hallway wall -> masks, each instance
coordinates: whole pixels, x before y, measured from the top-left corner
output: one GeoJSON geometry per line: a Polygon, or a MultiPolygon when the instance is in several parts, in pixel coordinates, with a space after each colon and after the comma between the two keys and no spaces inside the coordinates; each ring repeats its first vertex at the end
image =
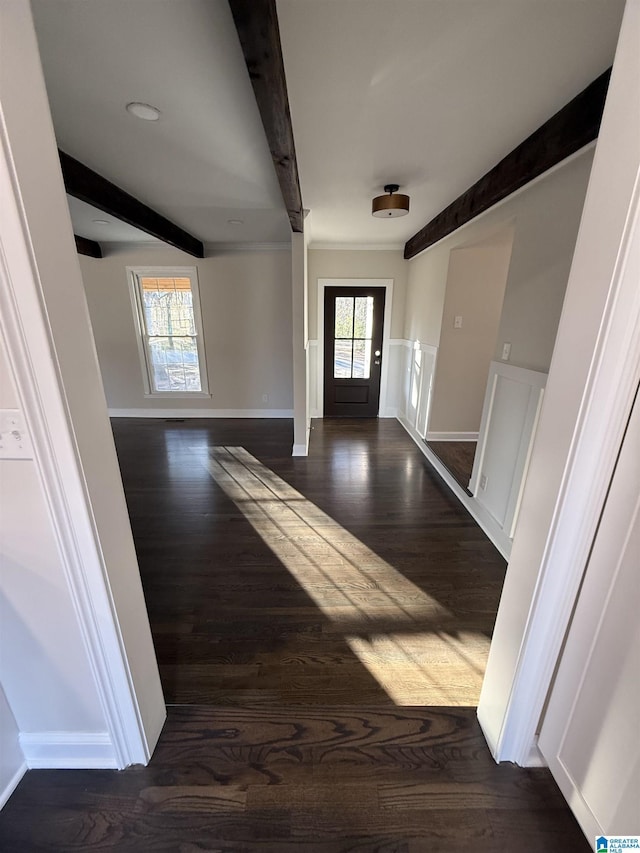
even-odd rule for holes
{"type": "Polygon", "coordinates": [[[110,411],[153,415],[157,410],[202,411],[202,416],[228,415],[278,417],[291,416],[293,404],[291,275],[291,252],[286,250],[266,250],[222,253],[200,260],[173,248],[118,250],[102,259],[79,257],[107,400],[110,411]],[[135,328],[126,272],[126,266],[188,266],[197,268],[210,393],[211,398],[145,397],[135,328]]]}
{"type": "Polygon", "coordinates": [[[504,341],[512,344],[510,363],[542,372],[548,370],[593,158],[593,148],[589,148],[429,249],[410,262],[408,279],[403,338],[434,346],[439,346],[450,251],[484,240],[509,222],[515,224],[515,234],[494,358],[499,359],[504,341]]]}

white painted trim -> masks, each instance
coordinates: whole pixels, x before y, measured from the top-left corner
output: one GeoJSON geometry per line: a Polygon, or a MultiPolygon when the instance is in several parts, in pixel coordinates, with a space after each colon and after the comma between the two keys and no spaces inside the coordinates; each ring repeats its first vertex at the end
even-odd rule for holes
{"type": "Polygon", "coordinates": [[[293,409],[211,409],[207,408],[197,409],[186,409],[175,408],[169,409],[149,408],[108,409],[109,416],[115,418],[156,418],[160,419],[171,418],[223,418],[236,419],[240,418],[273,419],[278,418],[289,419],[293,417],[293,409]]]}
{"type": "Polygon", "coordinates": [[[547,378],[547,374],[499,361],[491,361],[490,364],[478,438],[478,444],[469,485],[469,489],[473,494],[477,493],[489,435],[498,378],[502,377],[529,386],[532,390],[530,397],[525,428],[531,435],[531,440],[520,449],[516,471],[521,470],[522,474],[515,497],[511,496],[505,520],[505,529],[511,533],[517,517],[517,510],[520,505],[529,460],[547,378]],[[538,393],[534,394],[535,389],[538,393]]]}
{"type": "Polygon", "coordinates": [[[453,442],[476,442],[478,439],[478,432],[435,432],[429,431],[426,436],[426,441],[453,442]]]}
{"type": "MultiPolygon", "coordinates": [[[[91,510],[78,449],[73,436],[67,404],[43,297],[42,287],[4,117],[0,110],[0,192],[3,214],[0,236],[0,331],[4,337],[8,359],[15,377],[20,407],[24,413],[32,440],[36,465],[76,618],[109,731],[116,766],[122,768],[134,763],[147,763],[164,721],[165,707],[159,709],[154,731],[145,729],[127,657],[98,536],[91,510]]],[[[69,253],[73,250],[72,237],[69,232],[69,253]]]]}
{"type": "Polygon", "coordinates": [[[28,769],[26,762],[24,762],[17,769],[13,775],[8,781],[4,787],[0,792],[0,810],[2,809],[18,785],[28,769]]]}
{"type": "Polygon", "coordinates": [[[297,457],[304,457],[308,456],[308,444],[294,444],[292,450],[292,456],[297,457]]]}
{"type": "Polygon", "coordinates": [[[312,242],[308,245],[310,250],[356,251],[404,251],[404,243],[381,244],[373,243],[344,243],[322,242],[312,242]]]}
{"type": "Polygon", "coordinates": [[[399,415],[397,419],[411,437],[422,453],[450,489],[454,495],[475,520],[505,559],[509,561],[511,542],[490,514],[454,480],[451,474],[438,457],[433,453],[417,431],[404,416],[399,415]]]}
{"type": "Polygon", "coordinates": [[[74,732],[57,732],[21,733],[19,737],[20,745],[24,755],[26,764],[29,769],[118,769],[118,762],[108,733],[74,732]]]}
{"type": "Polygon", "coordinates": [[[318,328],[317,383],[316,389],[318,417],[322,418],[324,414],[324,297],[325,287],[343,287],[347,288],[370,287],[385,287],[385,306],[383,322],[382,362],[379,405],[379,413],[387,410],[388,386],[388,362],[394,279],[375,279],[319,278],[317,282],[317,324],[318,328]]]}

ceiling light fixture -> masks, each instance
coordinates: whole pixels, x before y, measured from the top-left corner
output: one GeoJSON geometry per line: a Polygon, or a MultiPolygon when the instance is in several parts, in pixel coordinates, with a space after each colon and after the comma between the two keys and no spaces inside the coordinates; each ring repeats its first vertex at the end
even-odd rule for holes
{"type": "Polygon", "coordinates": [[[92,222],[96,224],[103,225],[109,225],[110,223],[109,221],[102,219],[93,219],[92,222]]]}
{"type": "Polygon", "coordinates": [[[398,184],[388,184],[384,186],[384,191],[389,195],[382,195],[374,198],[372,202],[372,215],[379,218],[398,217],[406,215],[409,211],[410,199],[408,195],[400,194],[396,194],[399,188],[398,184]]]}
{"type": "Polygon", "coordinates": [[[244,221],[240,219],[230,219],[226,221],[228,222],[228,224],[235,226],[243,225],[244,221]]]}
{"type": "Polygon", "coordinates": [[[161,114],[160,110],[151,105],[140,102],[131,102],[126,105],[126,110],[131,114],[140,119],[148,121],[156,121],[160,118],[161,114]]]}

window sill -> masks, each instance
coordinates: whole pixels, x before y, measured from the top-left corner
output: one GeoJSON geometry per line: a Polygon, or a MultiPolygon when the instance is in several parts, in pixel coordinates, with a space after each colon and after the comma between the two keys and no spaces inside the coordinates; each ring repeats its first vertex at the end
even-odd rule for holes
{"type": "Polygon", "coordinates": [[[145,393],[144,396],[147,399],[210,399],[212,395],[206,392],[177,392],[165,392],[145,393]]]}

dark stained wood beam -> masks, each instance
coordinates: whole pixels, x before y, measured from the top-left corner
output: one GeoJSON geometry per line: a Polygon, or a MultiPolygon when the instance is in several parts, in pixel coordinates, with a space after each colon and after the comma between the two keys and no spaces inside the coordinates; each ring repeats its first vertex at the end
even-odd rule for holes
{"type": "Polygon", "coordinates": [[[74,234],[74,237],[78,254],[80,254],[95,258],[102,258],[102,251],[99,243],[95,241],[74,234]]]}
{"type": "Polygon", "coordinates": [[[597,138],[604,108],[611,70],[608,69],[511,152],[463,194],[442,211],[423,228],[407,241],[404,251],[405,260],[412,258],[425,249],[434,244],[597,138]]]}
{"type": "Polygon", "coordinates": [[[204,258],[204,247],[202,242],[88,167],[64,152],[59,150],[60,161],[66,190],[68,194],[85,202],[195,257],[204,258]]]}
{"type": "Polygon", "coordinates": [[[275,0],[228,0],[240,41],[278,179],[293,232],[302,232],[304,217],[286,83],[275,0]]]}

